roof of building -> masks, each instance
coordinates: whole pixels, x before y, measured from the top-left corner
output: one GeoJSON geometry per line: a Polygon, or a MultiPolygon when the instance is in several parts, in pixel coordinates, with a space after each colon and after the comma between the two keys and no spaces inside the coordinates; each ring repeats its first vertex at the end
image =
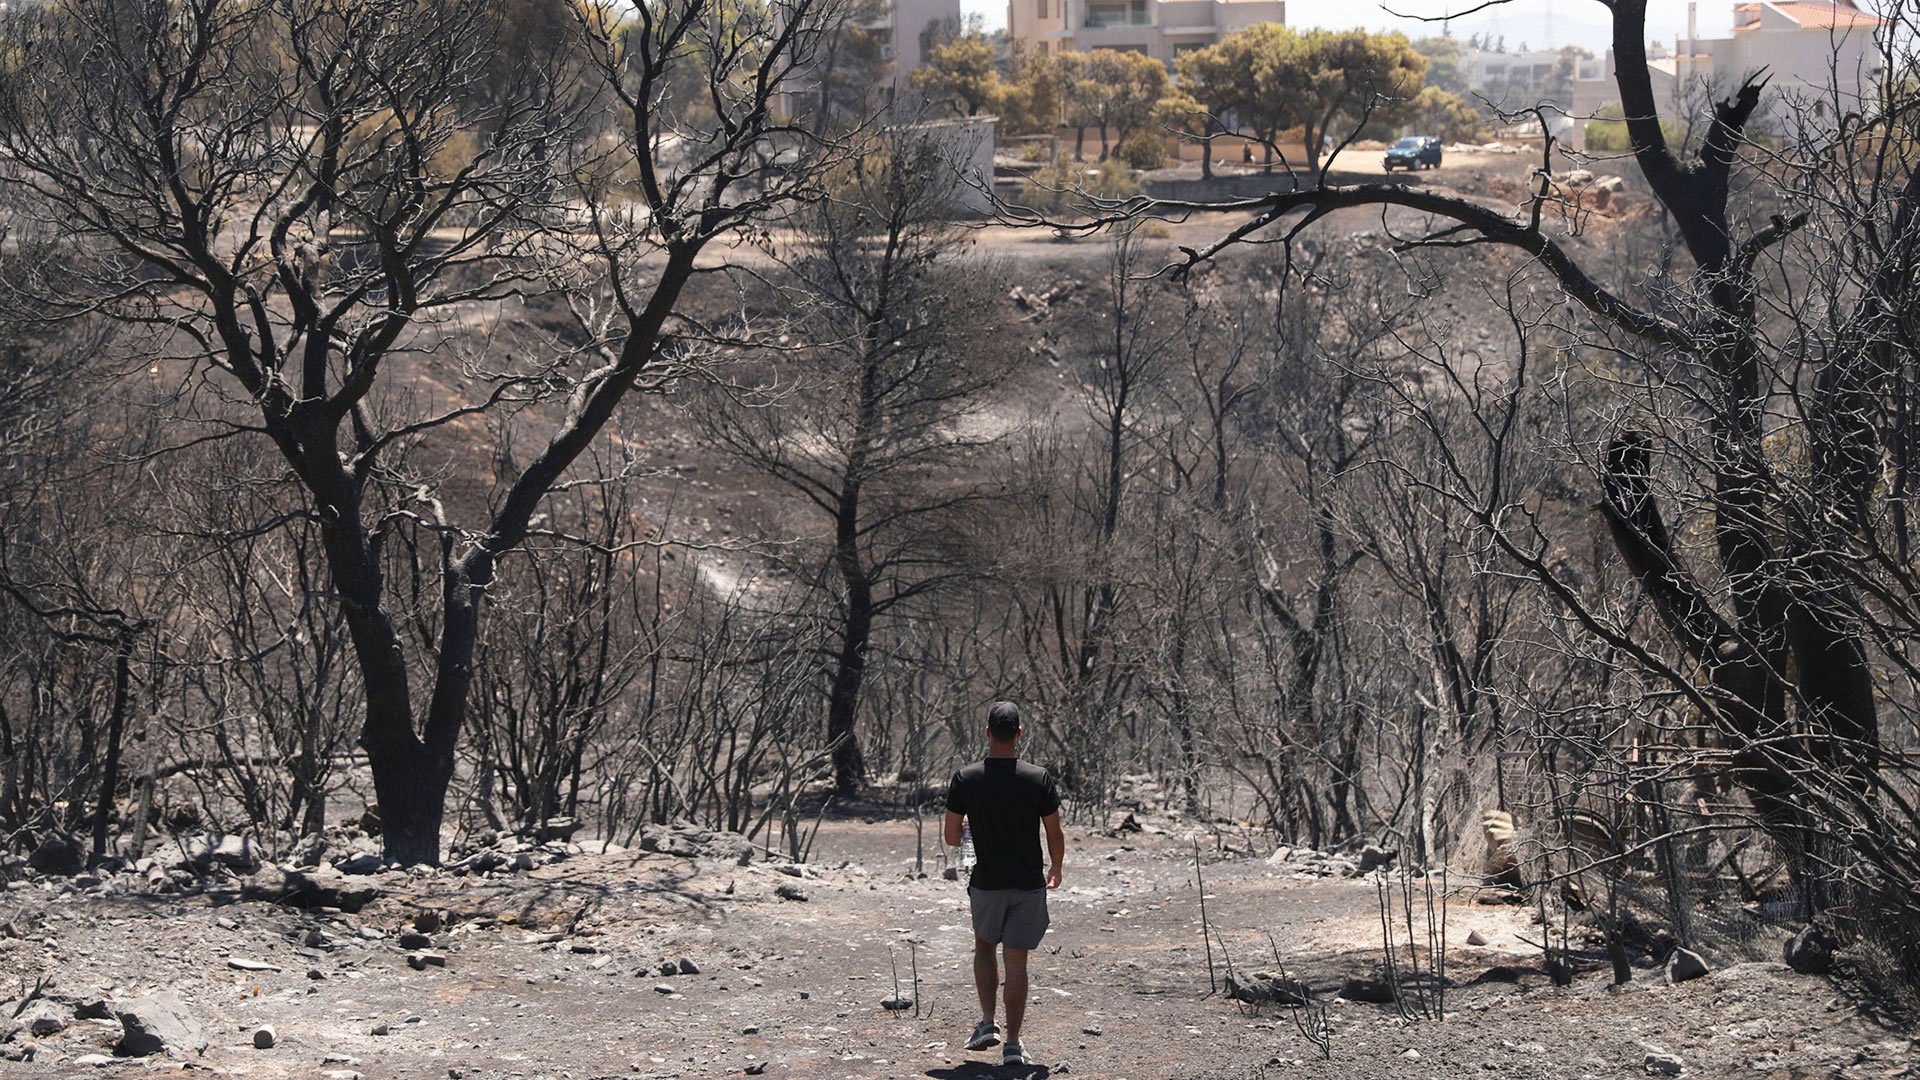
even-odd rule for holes
{"type": "Polygon", "coordinates": [[[1887,24],[1885,19],[1857,7],[1847,0],[1763,0],[1735,4],[1735,30],[1749,30],[1760,26],[1761,7],[1769,7],[1797,24],[1802,29],[1843,29],[1856,26],[1871,27],[1887,24]]]}

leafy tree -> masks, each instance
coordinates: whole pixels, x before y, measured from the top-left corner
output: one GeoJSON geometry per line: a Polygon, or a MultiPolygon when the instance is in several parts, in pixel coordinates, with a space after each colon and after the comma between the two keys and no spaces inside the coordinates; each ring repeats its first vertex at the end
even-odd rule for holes
{"type": "Polygon", "coordinates": [[[963,116],[974,116],[998,110],[1006,93],[995,64],[994,50],[983,33],[976,29],[929,50],[922,66],[911,74],[911,85],[922,93],[931,104],[963,116]]]}
{"type": "Polygon", "coordinates": [[[1434,135],[1451,142],[1481,142],[1489,135],[1489,126],[1485,117],[1473,106],[1456,95],[1434,86],[1427,86],[1422,89],[1409,106],[1408,119],[1420,133],[1434,135]]]}
{"type": "Polygon", "coordinates": [[[1087,127],[1098,128],[1101,138],[1101,162],[1106,160],[1112,146],[1150,122],[1155,104],[1167,93],[1168,81],[1165,66],[1142,53],[1098,49],[1088,53],[1064,52],[1052,57],[1052,66],[1068,123],[1076,128],[1075,160],[1083,160],[1083,136],[1087,127]]]}
{"type": "Polygon", "coordinates": [[[1229,36],[1219,45],[1220,55],[1203,62],[1217,74],[1209,75],[1210,84],[1217,87],[1223,101],[1215,103],[1216,114],[1224,108],[1233,118],[1236,129],[1250,134],[1265,146],[1265,160],[1269,169],[1274,161],[1276,133],[1292,122],[1292,100],[1276,75],[1284,70],[1295,37],[1286,27],[1272,23],[1261,23],[1229,36]]]}
{"type": "Polygon", "coordinates": [[[1293,122],[1302,129],[1309,170],[1319,170],[1322,135],[1333,135],[1368,122],[1393,122],[1403,117],[1422,85],[1426,61],[1399,32],[1373,34],[1363,30],[1335,31],[1314,29],[1295,35],[1287,47],[1270,51],[1256,62],[1271,66],[1262,75],[1290,107],[1293,122]]]}
{"type": "Polygon", "coordinates": [[[1212,112],[1185,87],[1178,87],[1155,104],[1153,115],[1153,125],[1156,129],[1174,132],[1183,136],[1198,138],[1202,146],[1202,173],[1205,178],[1212,178],[1212,136],[1220,131],[1221,127],[1212,112]]]}
{"type": "Polygon", "coordinates": [[[1459,41],[1449,37],[1424,37],[1412,41],[1410,46],[1428,60],[1424,79],[1428,85],[1464,98],[1472,91],[1460,62],[1464,51],[1459,41]]]}
{"type": "MultiPolygon", "coordinates": [[[[1625,153],[1632,150],[1631,138],[1620,102],[1611,102],[1597,107],[1588,122],[1585,131],[1584,150],[1596,153],[1625,153]]],[[[1664,138],[1672,145],[1680,145],[1684,135],[1674,123],[1662,120],[1660,126],[1664,138]]]]}
{"type": "Polygon", "coordinates": [[[1592,55],[1580,47],[1568,45],[1562,48],[1554,68],[1540,90],[1543,101],[1550,102],[1559,107],[1563,112],[1571,109],[1573,101],[1573,84],[1577,75],[1579,62],[1584,59],[1592,59],[1592,55]]]}
{"type": "Polygon", "coordinates": [[[873,97],[892,71],[893,63],[888,55],[889,31],[883,28],[890,9],[888,0],[853,0],[821,37],[810,68],[818,94],[812,126],[816,134],[847,123],[849,119],[863,114],[873,105],[873,97]]]}
{"type": "Polygon", "coordinates": [[[1224,42],[1180,54],[1174,59],[1180,90],[1162,102],[1162,122],[1172,129],[1202,138],[1202,171],[1204,177],[1212,177],[1213,135],[1235,131],[1227,118],[1245,115],[1252,87],[1251,82],[1234,64],[1235,50],[1224,42]]]}
{"type": "Polygon", "coordinates": [[[1062,108],[1057,66],[1046,55],[1031,53],[1021,58],[1016,76],[1010,84],[1004,83],[999,113],[1008,131],[1022,133],[1050,132],[1061,122],[1062,108]]]}

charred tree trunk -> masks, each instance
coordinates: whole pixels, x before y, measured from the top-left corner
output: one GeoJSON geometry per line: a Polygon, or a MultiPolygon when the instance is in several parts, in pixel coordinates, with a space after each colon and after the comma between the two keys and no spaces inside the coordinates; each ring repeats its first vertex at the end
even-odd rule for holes
{"type": "Polygon", "coordinates": [[[105,755],[102,762],[98,800],[92,823],[92,852],[96,857],[105,855],[119,777],[124,732],[129,709],[132,657],[136,628],[121,628],[115,643],[113,694],[107,724],[105,755]]]}

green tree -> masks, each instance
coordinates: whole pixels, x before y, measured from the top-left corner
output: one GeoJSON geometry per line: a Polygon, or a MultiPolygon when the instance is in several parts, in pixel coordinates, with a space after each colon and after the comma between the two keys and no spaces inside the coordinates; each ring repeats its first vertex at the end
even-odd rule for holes
{"type": "Polygon", "coordinates": [[[1427,59],[1425,80],[1428,85],[1464,98],[1472,91],[1460,62],[1464,49],[1458,40],[1448,37],[1426,37],[1411,41],[1411,47],[1427,59]]]}
{"type": "Polygon", "coordinates": [[[1208,105],[1220,130],[1244,134],[1264,144],[1268,169],[1273,165],[1275,140],[1278,130],[1292,123],[1291,99],[1275,76],[1286,70],[1296,38],[1289,29],[1274,23],[1261,23],[1228,36],[1216,45],[1186,53],[1175,61],[1183,82],[1194,96],[1208,105]]]}
{"type": "Polygon", "coordinates": [[[1576,46],[1570,45],[1562,48],[1553,70],[1541,89],[1541,97],[1560,108],[1563,112],[1571,109],[1573,101],[1573,85],[1580,61],[1592,59],[1592,54],[1576,46]]]}
{"type": "Polygon", "coordinates": [[[1203,149],[1202,166],[1203,177],[1212,178],[1212,136],[1220,130],[1218,123],[1210,109],[1184,87],[1178,87],[1156,103],[1153,112],[1153,124],[1156,129],[1170,131],[1180,135],[1199,139],[1203,149]]]}
{"type": "Polygon", "coordinates": [[[1257,62],[1273,66],[1263,74],[1272,89],[1290,105],[1295,126],[1301,127],[1309,169],[1319,171],[1322,137],[1372,122],[1392,123],[1404,116],[1423,83],[1426,61],[1400,33],[1373,34],[1363,30],[1334,31],[1315,29],[1295,35],[1291,48],[1262,55],[1257,62]]]}
{"type": "MultiPolygon", "coordinates": [[[[1586,126],[1584,145],[1586,151],[1598,153],[1624,153],[1633,149],[1623,106],[1618,102],[1611,102],[1597,107],[1586,126]]],[[[1662,120],[1659,125],[1663,136],[1670,145],[1682,145],[1684,135],[1674,123],[1662,120]]]]}
{"type": "Polygon", "coordinates": [[[1416,95],[1409,109],[1409,120],[1420,133],[1434,135],[1450,142],[1482,142],[1489,133],[1487,120],[1472,104],[1463,100],[1457,95],[1434,86],[1426,86],[1416,95]]]}
{"type": "Polygon", "coordinates": [[[962,116],[973,116],[998,110],[1006,92],[996,67],[992,44],[976,29],[934,47],[926,55],[925,62],[910,75],[911,85],[925,96],[929,103],[962,116]]]}
{"type": "Polygon", "coordinates": [[[1004,84],[999,108],[1003,124],[1008,131],[1021,133],[1051,132],[1060,122],[1062,109],[1056,67],[1046,55],[1030,53],[1023,57],[1011,84],[1004,84]]]}
{"type": "Polygon", "coordinates": [[[892,71],[893,63],[888,54],[889,32],[882,27],[890,9],[887,0],[852,0],[819,42],[812,67],[818,95],[812,129],[818,134],[868,111],[874,95],[892,71]]]}
{"type": "Polygon", "coordinates": [[[1166,125],[1184,133],[1201,137],[1203,141],[1202,172],[1205,177],[1212,177],[1212,136],[1235,130],[1224,118],[1243,113],[1251,88],[1251,81],[1243,77],[1233,62],[1234,49],[1225,42],[1179,54],[1175,61],[1180,87],[1179,93],[1165,100],[1163,111],[1166,125]]]}
{"type": "Polygon", "coordinates": [[[1055,75],[1068,123],[1076,128],[1075,158],[1082,161],[1085,128],[1092,127],[1099,129],[1102,147],[1099,161],[1106,161],[1113,145],[1147,125],[1152,119],[1154,106],[1166,95],[1169,83],[1164,65],[1142,53],[1100,49],[1085,54],[1065,52],[1053,57],[1055,75]]]}

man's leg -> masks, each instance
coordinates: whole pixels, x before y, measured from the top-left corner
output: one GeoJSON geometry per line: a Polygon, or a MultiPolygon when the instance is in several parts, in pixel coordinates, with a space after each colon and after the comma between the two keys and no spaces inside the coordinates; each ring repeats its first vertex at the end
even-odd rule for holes
{"type": "Polygon", "coordinates": [[[1005,981],[1006,1029],[1006,1041],[1010,1044],[1018,1044],[1029,990],[1028,969],[1029,950],[1008,947],[1004,949],[1006,973],[1005,981]]]}
{"type": "MultiPolygon", "coordinates": [[[[995,999],[999,981],[999,973],[996,961],[996,946],[976,936],[975,942],[973,968],[981,1009],[981,1018],[986,1021],[992,1021],[995,1016],[995,999]]],[[[1024,954],[1022,954],[1022,974],[1024,995],[1024,954]]],[[[1011,960],[1008,971],[1011,977],[1011,960]]]]}

